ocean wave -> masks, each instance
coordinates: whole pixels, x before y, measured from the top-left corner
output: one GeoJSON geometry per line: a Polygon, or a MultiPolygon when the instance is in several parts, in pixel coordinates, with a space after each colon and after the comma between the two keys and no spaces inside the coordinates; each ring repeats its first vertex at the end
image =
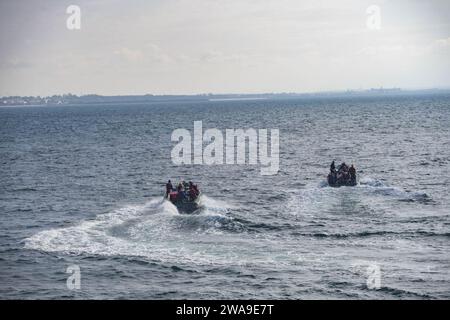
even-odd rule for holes
{"type": "Polygon", "coordinates": [[[424,192],[415,191],[411,192],[395,186],[391,186],[381,180],[369,177],[361,177],[356,187],[352,187],[330,188],[325,180],[319,182],[318,186],[313,189],[328,189],[335,190],[336,193],[339,190],[344,190],[341,192],[345,192],[354,188],[361,191],[367,191],[369,194],[378,195],[396,198],[400,201],[411,202],[416,202],[427,203],[432,201],[431,197],[424,192]]]}
{"type": "Polygon", "coordinates": [[[358,187],[367,189],[377,195],[387,196],[391,197],[398,198],[399,201],[427,203],[433,200],[431,198],[427,193],[415,191],[411,192],[407,191],[398,187],[389,186],[384,182],[380,180],[375,179],[368,177],[364,177],[359,181],[358,187]]]}
{"type": "Polygon", "coordinates": [[[450,237],[450,233],[446,232],[440,233],[436,232],[419,230],[413,231],[406,231],[402,232],[388,231],[379,230],[375,231],[364,231],[360,232],[340,233],[333,233],[321,232],[311,233],[293,232],[292,235],[295,236],[313,237],[318,238],[334,238],[338,239],[353,238],[360,238],[382,236],[401,236],[402,238],[409,237],[450,237]]]}
{"type": "Polygon", "coordinates": [[[382,288],[377,289],[378,292],[380,292],[388,294],[393,296],[396,298],[410,298],[429,299],[434,299],[436,298],[428,294],[423,293],[419,293],[407,290],[396,288],[384,286],[380,287],[382,288]]]}
{"type": "Polygon", "coordinates": [[[210,263],[222,260],[225,264],[229,258],[222,252],[216,251],[212,245],[217,235],[230,232],[239,232],[242,228],[241,224],[225,213],[231,206],[218,200],[203,196],[203,206],[199,214],[180,214],[175,206],[162,198],[155,198],[142,205],[129,205],[97,216],[93,219],[84,221],[69,227],[45,230],[25,239],[24,244],[25,248],[49,252],[58,252],[75,255],[133,256],[142,257],[150,260],[174,263],[182,262],[191,263],[210,263]],[[199,234],[202,234],[203,244],[199,244],[199,234]]]}

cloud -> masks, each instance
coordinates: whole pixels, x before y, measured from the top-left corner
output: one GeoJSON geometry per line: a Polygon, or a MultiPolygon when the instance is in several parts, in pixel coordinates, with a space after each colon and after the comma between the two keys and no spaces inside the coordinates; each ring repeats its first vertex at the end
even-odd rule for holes
{"type": "Polygon", "coordinates": [[[450,37],[446,38],[440,39],[435,40],[435,44],[440,47],[449,47],[450,45],[450,37]]]}
{"type": "Polygon", "coordinates": [[[22,69],[31,68],[35,65],[29,61],[17,58],[12,58],[4,61],[0,61],[0,65],[3,70],[3,68],[8,69],[22,69]]]}
{"type": "Polygon", "coordinates": [[[171,55],[166,52],[157,45],[152,43],[147,44],[143,45],[139,49],[135,48],[122,47],[118,49],[114,50],[114,54],[127,62],[136,63],[146,63],[150,64],[155,63],[169,63],[177,61],[177,60],[186,59],[186,56],[181,56],[171,55]]]}
{"type": "Polygon", "coordinates": [[[381,11],[382,28],[374,32],[366,28],[366,8],[373,3],[369,0],[347,0],[337,3],[321,0],[202,0],[134,1],[130,3],[116,0],[78,0],[82,13],[82,30],[69,32],[65,25],[65,1],[41,0],[44,5],[28,1],[0,2],[0,55],[0,93],[37,94],[97,92],[102,94],[157,93],[240,92],[332,90],[375,86],[450,85],[449,58],[450,5],[448,1],[378,1],[381,11]]]}
{"type": "Polygon", "coordinates": [[[145,53],[146,57],[152,61],[164,63],[168,63],[178,59],[178,57],[173,56],[164,51],[164,50],[157,45],[153,43],[149,43],[144,46],[145,53]]]}
{"type": "Polygon", "coordinates": [[[237,53],[225,53],[221,51],[216,50],[212,50],[200,55],[200,62],[222,63],[226,62],[241,63],[249,59],[248,55],[237,53]]]}
{"type": "Polygon", "coordinates": [[[130,49],[125,47],[123,47],[119,49],[114,51],[114,54],[119,56],[124,59],[130,62],[137,62],[142,61],[143,57],[144,59],[144,54],[139,50],[130,49]]]}

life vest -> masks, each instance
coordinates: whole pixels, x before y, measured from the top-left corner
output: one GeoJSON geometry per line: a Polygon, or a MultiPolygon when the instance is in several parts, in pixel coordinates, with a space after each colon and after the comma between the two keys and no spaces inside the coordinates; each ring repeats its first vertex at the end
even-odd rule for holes
{"type": "Polygon", "coordinates": [[[178,192],[173,191],[169,193],[169,197],[170,201],[176,201],[178,196],[178,192]]]}

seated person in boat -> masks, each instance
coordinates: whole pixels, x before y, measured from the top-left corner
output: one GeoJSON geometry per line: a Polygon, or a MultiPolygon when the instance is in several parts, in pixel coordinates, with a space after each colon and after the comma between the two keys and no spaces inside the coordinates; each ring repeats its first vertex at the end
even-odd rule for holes
{"type": "Polygon", "coordinates": [[[189,195],[191,200],[195,200],[198,196],[199,195],[199,191],[197,185],[194,185],[191,180],[189,183],[189,195]]]}

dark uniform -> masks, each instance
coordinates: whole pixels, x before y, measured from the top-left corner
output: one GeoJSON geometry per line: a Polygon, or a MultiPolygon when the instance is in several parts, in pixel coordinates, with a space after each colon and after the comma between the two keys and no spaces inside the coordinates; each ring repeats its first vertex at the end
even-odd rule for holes
{"type": "Polygon", "coordinates": [[[349,169],[349,172],[351,181],[353,184],[356,183],[356,170],[352,164],[349,169]]]}
{"type": "Polygon", "coordinates": [[[170,180],[169,180],[167,184],[166,185],[166,198],[169,194],[173,189],[173,187],[170,180]]]}
{"type": "Polygon", "coordinates": [[[336,169],[335,166],[335,161],[332,161],[331,165],[330,166],[330,170],[333,174],[334,173],[336,169]]]}

